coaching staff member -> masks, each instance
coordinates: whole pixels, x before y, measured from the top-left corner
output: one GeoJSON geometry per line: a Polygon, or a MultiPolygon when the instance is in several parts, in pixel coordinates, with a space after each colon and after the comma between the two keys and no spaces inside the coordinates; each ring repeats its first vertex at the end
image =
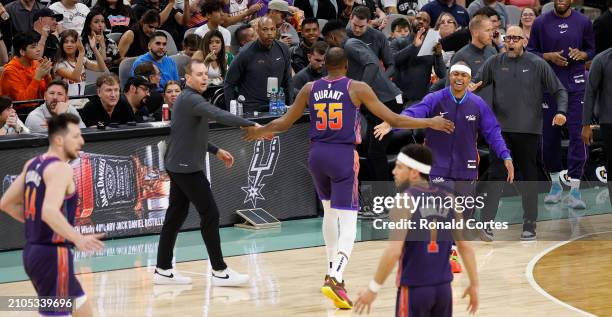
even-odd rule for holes
{"type": "MultiPolygon", "coordinates": [[[[536,163],[539,143],[542,135],[543,124],[562,126],[566,121],[565,115],[568,105],[568,93],[548,63],[533,53],[525,52],[526,37],[519,26],[511,26],[504,37],[506,52],[490,57],[482,66],[481,74],[476,76],[475,81],[483,80],[480,84],[493,87],[493,98],[492,109],[501,126],[502,135],[512,154],[514,164],[521,172],[523,182],[518,184],[522,195],[522,206],[524,210],[522,240],[534,240],[536,236],[535,228],[538,211],[538,196],[536,182],[539,176],[536,163]],[[557,113],[551,122],[543,122],[543,94],[545,90],[556,99],[557,113]]],[[[485,203],[482,213],[482,220],[486,222],[495,219],[502,189],[502,181],[506,179],[506,171],[501,160],[493,155],[489,170],[489,179],[485,187],[487,192],[485,203]]],[[[483,231],[483,240],[490,242],[493,238],[493,232],[489,228],[483,231]]]]}
{"type": "Polygon", "coordinates": [[[208,71],[203,61],[193,60],[186,67],[186,86],[174,103],[167,151],[165,157],[165,166],[171,181],[169,203],[160,237],[157,259],[157,265],[154,275],[154,284],[191,284],[191,278],[180,275],[172,266],[173,251],[178,233],[188,214],[189,204],[193,203],[200,216],[201,222],[201,232],[212,266],[212,284],[216,286],[233,286],[247,283],[249,276],[232,271],[224,262],[220,243],[219,228],[219,213],[208,181],[204,172],[204,161],[206,149],[224,161],[229,168],[233,163],[233,156],[208,144],[208,123],[213,120],[229,126],[242,127],[255,126],[254,122],[235,116],[210,104],[200,95],[207,89],[208,71]]]}

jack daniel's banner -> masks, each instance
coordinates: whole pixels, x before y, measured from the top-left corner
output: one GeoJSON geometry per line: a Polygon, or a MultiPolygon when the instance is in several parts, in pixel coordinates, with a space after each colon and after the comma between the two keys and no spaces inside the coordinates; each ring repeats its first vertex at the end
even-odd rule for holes
{"type": "MultiPolygon", "coordinates": [[[[150,137],[137,137],[129,139],[87,142],[87,133],[84,133],[86,142],[80,157],[70,163],[73,168],[75,181],[79,197],[75,227],[83,234],[105,233],[107,237],[124,237],[160,233],[169,202],[170,180],[165,170],[163,157],[166,136],[150,137]]],[[[286,219],[316,215],[316,195],[307,167],[308,147],[307,124],[298,124],[294,128],[270,141],[246,142],[239,140],[242,132],[236,129],[212,130],[210,134],[211,142],[235,155],[235,165],[227,170],[221,161],[212,155],[205,159],[208,163],[206,171],[220,212],[220,225],[231,225],[241,220],[233,213],[237,209],[263,208],[279,219],[286,219]]],[[[0,177],[3,177],[2,192],[6,191],[27,160],[46,151],[46,146],[31,148],[0,150],[0,177]]],[[[22,248],[25,242],[23,224],[17,222],[4,213],[0,213],[0,250],[22,248]]],[[[199,229],[200,218],[193,205],[182,229],[199,229]]]]}

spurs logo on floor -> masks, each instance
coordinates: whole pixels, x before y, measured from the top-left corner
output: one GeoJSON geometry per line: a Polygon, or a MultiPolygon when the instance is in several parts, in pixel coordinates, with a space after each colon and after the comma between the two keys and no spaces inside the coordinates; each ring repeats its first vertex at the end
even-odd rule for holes
{"type": "Polygon", "coordinates": [[[267,154],[266,151],[265,146],[268,141],[260,140],[255,142],[254,146],[254,150],[248,173],[248,185],[240,188],[247,194],[243,203],[246,203],[250,201],[254,209],[256,206],[257,200],[265,200],[264,196],[260,193],[265,184],[261,182],[267,176],[273,175],[280,152],[280,140],[278,136],[272,139],[269,143],[269,150],[267,154]]]}

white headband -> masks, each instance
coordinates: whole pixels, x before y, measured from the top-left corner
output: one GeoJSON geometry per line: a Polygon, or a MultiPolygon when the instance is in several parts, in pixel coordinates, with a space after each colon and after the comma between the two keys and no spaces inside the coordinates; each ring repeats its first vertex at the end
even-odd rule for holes
{"type": "Polygon", "coordinates": [[[460,64],[454,64],[456,65],[452,65],[450,69],[450,73],[457,71],[467,73],[470,77],[471,75],[471,70],[468,66],[460,64]]]}
{"type": "Polygon", "coordinates": [[[429,174],[431,169],[431,166],[420,162],[412,158],[405,154],[400,152],[398,155],[396,160],[400,162],[408,167],[415,169],[424,174],[429,174]]]}

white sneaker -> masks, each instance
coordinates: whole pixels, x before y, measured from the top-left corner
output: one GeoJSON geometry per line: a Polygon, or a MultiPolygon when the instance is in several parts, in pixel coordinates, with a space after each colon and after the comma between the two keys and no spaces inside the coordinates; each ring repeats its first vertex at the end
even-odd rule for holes
{"type": "Polygon", "coordinates": [[[246,274],[242,274],[232,270],[228,267],[220,274],[215,273],[215,271],[212,272],[211,282],[213,286],[238,286],[247,283],[249,280],[249,276],[246,274]]]}
{"type": "Polygon", "coordinates": [[[154,274],[153,283],[157,285],[180,285],[191,284],[192,280],[190,277],[184,276],[179,273],[175,269],[163,270],[159,268],[156,268],[154,274]]]}

